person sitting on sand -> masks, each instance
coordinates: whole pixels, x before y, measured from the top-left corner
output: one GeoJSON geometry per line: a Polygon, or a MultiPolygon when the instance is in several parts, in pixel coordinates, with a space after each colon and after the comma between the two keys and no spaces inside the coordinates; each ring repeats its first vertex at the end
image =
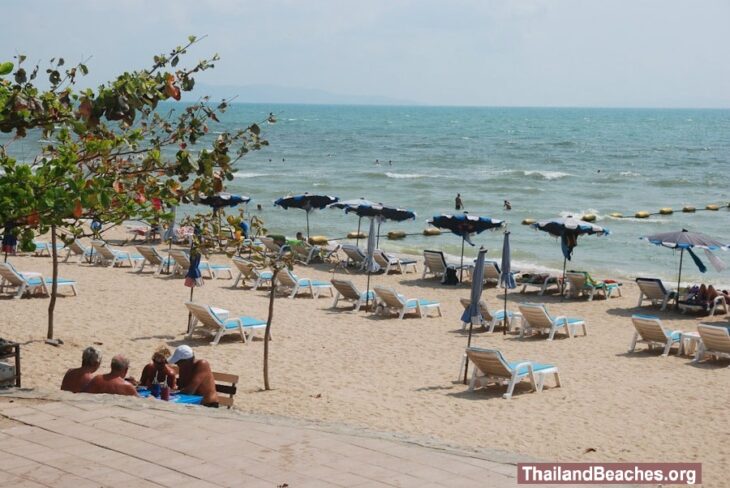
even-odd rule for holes
{"type": "Polygon", "coordinates": [[[129,361],[125,356],[118,354],[113,357],[111,361],[111,371],[103,375],[96,375],[90,382],[85,392],[97,394],[101,393],[132,396],[138,396],[135,386],[125,380],[129,367],[129,361]]]}
{"type": "Polygon", "coordinates": [[[171,351],[164,345],[157,348],[153,354],[152,358],[152,362],[147,364],[144,368],[138,385],[150,388],[156,378],[157,382],[162,383],[167,382],[170,389],[176,389],[176,373],[172,367],[167,363],[167,359],[171,356],[171,351]]]}
{"type": "Polygon", "coordinates": [[[203,400],[202,405],[209,407],[218,408],[219,406],[215,382],[211,368],[207,360],[195,358],[192,348],[186,345],[182,345],[177,347],[169,361],[170,363],[178,365],[179,369],[178,387],[182,393],[202,396],[203,400]]]}
{"type": "Polygon", "coordinates": [[[100,366],[102,356],[101,351],[91,346],[85,349],[82,354],[82,365],[78,368],[71,368],[65,374],[61,386],[61,390],[77,393],[84,391],[92,379],[94,374],[100,366]]]}

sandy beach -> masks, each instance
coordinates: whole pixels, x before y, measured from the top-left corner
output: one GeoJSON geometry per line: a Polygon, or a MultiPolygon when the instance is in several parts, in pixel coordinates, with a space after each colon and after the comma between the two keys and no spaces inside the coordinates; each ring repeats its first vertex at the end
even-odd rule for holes
{"type": "MultiPolygon", "coordinates": [[[[703,462],[705,485],[721,486],[730,453],[723,409],[730,403],[730,392],[721,386],[728,377],[727,360],[693,365],[689,357],[661,357],[659,351],[626,354],[634,330],[629,317],[639,311],[659,316],[667,327],[691,332],[700,323],[727,324],[728,316],[701,317],[636,306],[639,289],[629,280],[623,280],[623,297],[589,301],[511,292],[507,302],[514,311],[518,302],[545,302],[553,314],[586,318],[589,336],[548,341],[543,337],[520,340],[517,335],[476,331],[473,344],[500,349],[509,360],[527,359],[559,366],[564,386],[530,394],[524,383],[510,400],[502,399],[503,388],[471,392],[456,378],[467,337],[460,331],[460,297],[469,297],[469,284],[446,287],[434,279],[421,280],[421,273],[372,277],[371,285],[391,285],[406,296],[440,300],[444,317],[408,318],[401,320],[331,308],[332,298],[277,298],[271,348],[271,391],[263,391],[262,368],[263,341],[259,338],[245,345],[232,334],[213,347],[204,336],[185,341],[187,311],[183,305],[189,293],[181,278],[155,277],[150,270],[139,274],[127,268],[114,269],[75,263],[60,264],[59,276],[78,280],[79,296],[58,298],[55,335],[65,342],[59,348],[44,344],[48,298],[0,299],[0,337],[22,343],[23,387],[56,390],[66,369],[79,365],[82,348],[96,344],[104,351],[103,371],[112,355],[124,352],[131,360],[130,374],[137,377],[157,346],[188,343],[218,371],[241,375],[236,407],[247,412],[292,417],[417,436],[465,448],[492,448],[549,460],[572,461],[703,462]]],[[[232,316],[245,315],[266,319],[268,290],[232,289],[232,279],[216,279],[195,290],[195,301],[229,309],[232,316]]],[[[51,260],[47,257],[18,256],[9,258],[17,269],[51,274],[51,260]]],[[[296,266],[298,276],[328,281],[332,277],[332,265],[296,266]]],[[[501,307],[501,291],[490,286],[483,295],[492,310],[501,307]]],[[[365,274],[339,269],[335,272],[365,290],[365,274]]],[[[226,256],[215,255],[210,262],[227,263],[226,256]]]]}

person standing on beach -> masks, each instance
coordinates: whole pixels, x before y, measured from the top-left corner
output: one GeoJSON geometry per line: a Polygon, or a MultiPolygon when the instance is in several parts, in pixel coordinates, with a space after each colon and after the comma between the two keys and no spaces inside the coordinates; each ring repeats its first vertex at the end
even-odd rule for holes
{"type": "Polygon", "coordinates": [[[219,406],[214,377],[209,363],[205,360],[195,358],[192,348],[186,345],[182,345],[177,347],[172,356],[168,361],[173,364],[177,364],[179,368],[179,372],[178,385],[182,393],[202,396],[203,400],[202,404],[207,407],[219,408],[219,406]]]}
{"type": "Polygon", "coordinates": [[[102,357],[101,352],[95,348],[90,346],[85,349],[82,354],[82,367],[69,369],[65,374],[61,386],[61,390],[77,393],[84,391],[92,379],[94,374],[100,366],[102,357]]]}
{"type": "Polygon", "coordinates": [[[89,383],[85,392],[97,394],[101,393],[132,396],[138,396],[135,386],[131,383],[125,380],[129,367],[129,360],[124,356],[120,354],[113,357],[111,361],[111,371],[103,375],[96,375],[89,383]]]}
{"type": "Polygon", "coordinates": [[[460,193],[457,193],[457,195],[455,199],[455,209],[458,211],[463,210],[464,206],[461,197],[460,193]]]}

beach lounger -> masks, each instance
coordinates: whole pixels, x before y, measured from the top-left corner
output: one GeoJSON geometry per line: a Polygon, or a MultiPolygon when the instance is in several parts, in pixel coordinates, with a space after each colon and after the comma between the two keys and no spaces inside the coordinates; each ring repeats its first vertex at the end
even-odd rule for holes
{"type": "Polygon", "coordinates": [[[375,303],[375,296],[373,291],[364,292],[360,292],[351,281],[332,279],[331,282],[334,287],[337,291],[331,308],[336,308],[338,303],[340,300],[352,303],[354,311],[358,311],[368,302],[375,303]]]}
{"type": "MultiPolygon", "coordinates": [[[[0,263],[0,291],[4,291],[7,288],[17,288],[13,298],[21,298],[24,294],[34,292],[40,290],[44,295],[49,295],[53,282],[52,278],[45,278],[41,273],[33,272],[18,272],[11,263],[0,263]]],[[[59,289],[64,286],[70,287],[75,297],[77,295],[76,282],[72,280],[61,278],[57,278],[57,285],[59,289]]]]}
{"type": "Polygon", "coordinates": [[[231,288],[236,288],[239,282],[244,286],[246,279],[253,279],[254,283],[252,287],[255,291],[260,286],[266,283],[271,284],[272,277],[273,275],[271,271],[259,270],[256,267],[254,263],[239,256],[237,256],[232,258],[233,264],[238,269],[238,274],[231,288]]]}
{"type": "Polygon", "coordinates": [[[621,289],[619,283],[612,281],[597,281],[591,278],[589,272],[579,271],[569,271],[565,273],[569,284],[568,295],[572,297],[577,297],[583,295],[587,295],[589,301],[592,301],[596,292],[602,292],[605,298],[609,298],[614,291],[621,297],[621,289]]]}
{"type": "Polygon", "coordinates": [[[220,309],[215,309],[211,306],[199,304],[192,302],[185,302],[185,305],[192,315],[193,319],[190,325],[187,336],[188,339],[192,338],[194,332],[198,329],[202,329],[214,336],[211,345],[216,345],[222,336],[233,333],[240,333],[243,342],[246,343],[255,330],[265,330],[266,325],[266,321],[261,320],[246,316],[233,318],[222,317],[218,315],[227,312],[220,309]]]}
{"type": "Polygon", "coordinates": [[[726,358],[730,358],[730,333],[728,327],[724,326],[715,326],[704,324],[698,324],[698,332],[701,339],[697,348],[693,362],[698,362],[704,359],[705,355],[711,355],[718,359],[722,357],[726,358]]]}
{"type": "MultiPolygon", "coordinates": [[[[505,316],[503,308],[492,313],[489,309],[485,300],[480,300],[479,303],[480,312],[482,317],[482,326],[487,329],[491,334],[498,325],[506,325],[508,331],[511,330],[511,326],[513,318],[522,316],[519,312],[507,311],[507,319],[505,324],[505,316]]],[[[470,306],[472,300],[465,298],[460,298],[461,305],[466,309],[470,306]]],[[[462,330],[465,330],[470,322],[462,322],[462,330]]]]}
{"type": "MultiPolygon", "coordinates": [[[[42,241],[33,241],[36,247],[33,252],[35,256],[46,256],[50,257],[52,255],[51,251],[52,247],[51,243],[42,241]]],[[[56,250],[59,251],[65,247],[63,243],[56,243],[56,250]]]]}
{"type": "Polygon", "coordinates": [[[321,290],[329,290],[331,296],[334,296],[331,282],[312,280],[305,278],[299,278],[286,268],[277,273],[277,284],[286,292],[291,291],[289,297],[293,298],[301,291],[306,291],[308,290],[312,298],[318,298],[321,290]]]}
{"type": "Polygon", "coordinates": [[[578,318],[574,318],[563,316],[551,317],[544,304],[520,304],[518,306],[522,316],[522,326],[520,334],[521,339],[526,333],[535,330],[539,332],[548,331],[548,341],[552,341],[556,332],[563,332],[571,338],[575,336],[576,329],[582,326],[583,336],[587,335],[585,320],[578,318]]]}
{"type": "MultiPolygon", "coordinates": [[[[457,270],[462,268],[459,264],[448,263],[442,251],[423,250],[424,258],[424,270],[422,275],[422,279],[425,279],[428,274],[430,274],[438,278],[443,278],[447,268],[451,267],[457,270]]],[[[468,266],[464,264],[464,268],[468,268],[468,266]]]]}
{"type": "Polygon", "coordinates": [[[558,294],[560,290],[561,277],[549,274],[523,274],[520,278],[520,283],[522,286],[520,293],[525,294],[528,286],[539,288],[538,295],[541,296],[546,292],[549,286],[554,285],[558,294]]]}
{"type": "Polygon", "coordinates": [[[347,258],[353,265],[359,269],[363,269],[365,266],[367,255],[358,247],[352,244],[346,244],[341,245],[340,249],[346,254],[347,258]]]}
{"type": "Polygon", "coordinates": [[[413,259],[401,259],[395,256],[386,253],[379,249],[374,250],[374,260],[380,267],[384,269],[385,274],[387,274],[391,271],[397,271],[402,274],[406,273],[409,267],[413,267],[413,271],[417,273],[417,260],[413,259]]]}
{"type": "MultiPolygon", "coordinates": [[[[210,264],[207,260],[201,259],[199,266],[202,275],[203,272],[207,272],[210,279],[217,278],[220,272],[224,272],[228,273],[228,278],[231,279],[233,278],[232,270],[230,266],[221,264],[210,264]]],[[[175,263],[175,270],[174,274],[186,274],[190,266],[190,258],[188,254],[185,250],[177,249],[171,249],[171,255],[175,263]]]]}
{"type": "Polygon", "coordinates": [[[676,297],[676,291],[672,288],[665,285],[660,279],[652,278],[636,278],[636,282],[640,290],[640,295],[637,307],[641,307],[644,300],[649,300],[653,306],[654,305],[661,304],[661,310],[665,310],[668,301],[676,297]]]}
{"type": "Polygon", "coordinates": [[[142,238],[143,242],[146,242],[152,238],[155,233],[155,228],[151,225],[145,222],[137,222],[131,223],[132,222],[125,224],[125,228],[126,232],[132,235],[131,241],[134,242],[138,237],[142,238]]]}
{"type": "Polygon", "coordinates": [[[161,274],[164,268],[171,270],[175,263],[172,256],[165,257],[161,256],[155,247],[149,246],[135,246],[138,252],[144,259],[138,267],[136,272],[141,273],[146,265],[148,264],[153,267],[155,276],[161,274]]]}
{"type": "Polygon", "coordinates": [[[420,318],[427,316],[429,310],[434,309],[438,312],[438,317],[442,316],[439,302],[425,299],[408,299],[403,295],[399,294],[391,288],[375,286],[374,291],[377,298],[377,313],[390,312],[394,312],[399,315],[399,319],[403,319],[406,313],[417,313],[420,318]]]}
{"type": "Polygon", "coordinates": [[[686,291],[686,296],[680,295],[678,302],[678,307],[682,313],[690,312],[697,313],[702,313],[713,316],[719,307],[722,307],[725,313],[728,313],[726,296],[721,293],[710,300],[708,296],[704,296],[697,284],[686,291]]]}
{"type": "Polygon", "coordinates": [[[133,254],[127,251],[113,249],[106,244],[106,242],[98,240],[93,240],[91,243],[93,249],[96,262],[109,267],[120,266],[126,262],[133,268],[138,264],[144,261],[144,257],[138,254],[133,254]]]}
{"type": "Polygon", "coordinates": [[[662,356],[668,356],[670,349],[675,344],[678,348],[678,354],[681,349],[680,341],[681,335],[681,331],[674,331],[665,328],[658,317],[645,315],[633,315],[631,319],[636,330],[628,351],[630,353],[634,352],[636,346],[639,342],[648,344],[651,350],[655,344],[663,347],[663,351],[662,356]]]}
{"type": "Polygon", "coordinates": [[[320,258],[320,246],[312,245],[304,241],[290,242],[289,247],[296,260],[306,265],[307,265],[320,258]]]}
{"type": "Polygon", "coordinates": [[[466,349],[466,355],[474,366],[472,377],[469,386],[469,392],[478,387],[486,387],[491,383],[502,385],[507,383],[507,391],[503,395],[503,399],[511,399],[515,386],[524,379],[529,380],[533,390],[539,393],[543,390],[546,375],[553,374],[557,388],[561,386],[559,372],[557,367],[549,364],[543,364],[530,361],[518,361],[508,362],[499,350],[471,347],[466,349]]]}
{"type": "Polygon", "coordinates": [[[78,256],[78,264],[86,260],[91,259],[93,252],[92,248],[84,246],[79,240],[73,240],[66,248],[67,252],[63,262],[67,263],[72,255],[78,256]]]}
{"type": "Polygon", "coordinates": [[[261,236],[257,238],[264,246],[266,250],[266,254],[272,257],[280,257],[284,251],[285,251],[286,247],[281,246],[275,242],[273,238],[261,236]]]}

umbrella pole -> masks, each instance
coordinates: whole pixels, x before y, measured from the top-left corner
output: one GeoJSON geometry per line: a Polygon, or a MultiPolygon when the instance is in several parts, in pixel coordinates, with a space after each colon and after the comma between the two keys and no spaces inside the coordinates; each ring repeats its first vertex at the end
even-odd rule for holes
{"type": "Polygon", "coordinates": [[[504,289],[504,309],[503,314],[504,312],[503,319],[503,335],[506,335],[507,326],[508,322],[507,309],[507,287],[505,283],[503,283],[504,289]]]}
{"type": "Polygon", "coordinates": [[[369,287],[371,274],[370,267],[372,265],[369,265],[368,270],[367,276],[366,293],[366,312],[369,311],[369,287]]]}
{"type": "Polygon", "coordinates": [[[682,247],[680,255],[680,261],[678,278],[678,282],[677,289],[675,297],[675,309],[679,309],[679,299],[680,287],[682,270],[684,249],[682,247]]]}
{"type": "Polygon", "coordinates": [[[462,282],[463,280],[463,269],[464,249],[464,245],[465,239],[463,236],[462,238],[461,255],[460,272],[460,276],[459,281],[462,282]]]}
{"type": "Polygon", "coordinates": [[[564,259],[561,286],[560,285],[561,293],[561,301],[564,300],[565,294],[565,283],[566,267],[567,259],[565,256],[564,259]]]}
{"type": "Polygon", "coordinates": [[[359,246],[359,237],[361,229],[361,223],[362,217],[360,216],[358,220],[358,225],[356,237],[356,247],[359,246]]]}
{"type": "MultiPolygon", "coordinates": [[[[469,363],[468,354],[467,356],[465,352],[465,366],[463,380],[463,384],[467,384],[468,369],[469,363]]],[[[472,321],[470,319],[469,331],[468,338],[467,349],[470,347],[472,335],[473,325],[472,321]]]]}
{"type": "Polygon", "coordinates": [[[307,234],[307,241],[309,242],[310,237],[309,220],[309,213],[310,212],[306,211],[306,216],[307,234]]]}
{"type": "Polygon", "coordinates": [[[381,221],[382,220],[378,219],[378,227],[376,237],[376,248],[379,248],[379,240],[380,234],[379,236],[380,230],[381,221]]]}

